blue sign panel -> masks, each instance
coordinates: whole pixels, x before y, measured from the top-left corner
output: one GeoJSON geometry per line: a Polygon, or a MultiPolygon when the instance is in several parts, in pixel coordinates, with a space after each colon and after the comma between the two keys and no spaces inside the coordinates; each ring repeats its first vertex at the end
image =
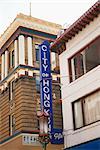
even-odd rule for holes
{"type": "Polygon", "coordinates": [[[41,96],[41,109],[44,108],[44,112],[48,113],[49,114],[49,118],[48,123],[49,130],[50,136],[52,131],[53,126],[53,122],[52,109],[52,82],[51,73],[50,58],[50,44],[46,41],[45,41],[39,46],[40,48],[40,80],[41,96]]]}
{"type": "Polygon", "coordinates": [[[64,139],[62,131],[62,129],[55,129],[53,128],[52,132],[52,136],[51,143],[54,144],[63,144],[64,143],[64,139]]]}
{"type": "Polygon", "coordinates": [[[96,140],[89,141],[85,143],[83,143],[79,145],[74,146],[69,148],[64,149],[67,150],[100,150],[100,138],[98,139],[94,139],[96,140]]]}
{"type": "Polygon", "coordinates": [[[49,45],[48,41],[44,41],[39,47],[40,47],[40,80],[41,102],[41,109],[44,108],[44,112],[48,113],[49,115],[48,126],[50,135],[50,139],[52,144],[62,144],[63,142],[63,140],[62,129],[53,129],[53,119],[52,102],[52,80],[51,73],[50,56],[50,43],[49,45]]]}

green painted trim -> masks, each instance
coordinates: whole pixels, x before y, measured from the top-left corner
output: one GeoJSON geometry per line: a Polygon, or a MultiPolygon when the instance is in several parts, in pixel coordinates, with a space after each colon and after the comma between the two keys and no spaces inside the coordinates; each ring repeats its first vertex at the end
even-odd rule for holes
{"type": "Polygon", "coordinates": [[[11,136],[10,136],[4,140],[0,142],[0,144],[2,144],[12,139],[17,136],[21,135],[22,134],[38,134],[40,133],[36,131],[32,132],[24,131],[20,131],[22,132],[18,132],[11,136]]]}
{"type": "Polygon", "coordinates": [[[56,39],[57,37],[57,35],[55,35],[48,33],[43,32],[32,29],[27,28],[23,27],[21,29],[22,32],[26,32],[32,34],[33,35],[37,35],[43,37],[49,38],[52,39],[56,39]]]}

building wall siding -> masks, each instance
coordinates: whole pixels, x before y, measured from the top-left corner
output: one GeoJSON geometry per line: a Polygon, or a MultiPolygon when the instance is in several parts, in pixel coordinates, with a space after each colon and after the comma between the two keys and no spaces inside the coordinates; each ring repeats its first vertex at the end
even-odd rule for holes
{"type": "Polygon", "coordinates": [[[73,118],[72,109],[72,102],[73,102],[84,96],[85,96],[100,88],[100,65],[88,72],[76,80],[70,83],[69,65],[68,62],[69,58],[70,58],[84,47],[93,40],[100,35],[100,25],[99,21],[100,19],[100,15],[96,18],[88,25],[74,37],[66,43],[66,46],[67,50],[63,52],[60,56],[60,68],[61,68],[60,72],[62,77],[65,76],[64,78],[61,78],[62,90],[62,96],[63,102],[62,100],[63,114],[64,132],[64,137],[65,147],[70,147],[81,143],[84,142],[100,137],[100,132],[99,134],[100,126],[100,122],[95,123],[79,129],[75,131],[74,128],[73,118]],[[65,66],[66,63],[66,68],[65,66]]]}
{"type": "Polygon", "coordinates": [[[9,114],[10,110],[9,103],[9,89],[7,89],[4,93],[0,94],[0,110],[1,116],[0,133],[1,133],[0,137],[0,141],[3,140],[9,136],[9,114]]]}
{"type": "Polygon", "coordinates": [[[56,81],[53,82],[52,90],[52,94],[55,94],[55,100],[53,97],[53,104],[52,102],[53,108],[53,122],[54,128],[57,128],[60,129],[58,128],[62,129],[62,107],[61,103],[60,99],[61,101],[60,92],[60,86],[58,82],[56,81]]]}
{"type": "MultiPolygon", "coordinates": [[[[38,124],[37,115],[37,111],[40,110],[40,95],[36,90],[36,83],[35,78],[31,78],[27,76],[23,76],[14,81],[14,85],[13,98],[11,102],[9,99],[9,87],[4,93],[0,94],[0,103],[1,121],[0,126],[1,124],[0,133],[1,131],[0,141],[2,141],[9,137],[10,132],[9,131],[9,115],[14,114],[15,118],[15,129],[14,133],[21,132],[31,132],[38,131],[38,124]],[[13,106],[13,107],[10,106],[14,105],[13,106]]],[[[54,94],[55,92],[56,99],[53,99],[53,114],[54,128],[62,128],[62,117],[61,112],[60,93],[60,87],[58,81],[53,81],[53,85],[52,90],[54,94]]]]}
{"type": "Polygon", "coordinates": [[[37,122],[35,121],[37,121],[36,112],[36,95],[35,80],[31,79],[31,80],[27,78],[21,78],[21,80],[20,78],[16,84],[15,89],[16,90],[15,95],[15,101],[16,101],[15,105],[15,109],[16,123],[16,130],[35,130],[37,126],[37,122]],[[18,124],[18,128],[17,126],[18,124]]]}

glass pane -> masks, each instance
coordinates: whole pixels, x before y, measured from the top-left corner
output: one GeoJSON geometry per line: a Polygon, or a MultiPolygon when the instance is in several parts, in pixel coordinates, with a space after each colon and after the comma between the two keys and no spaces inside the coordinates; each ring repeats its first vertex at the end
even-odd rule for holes
{"type": "Polygon", "coordinates": [[[84,74],[84,67],[83,58],[83,54],[81,53],[77,54],[76,56],[71,59],[71,67],[72,77],[73,81],[78,78],[84,74]]]}
{"type": "Polygon", "coordinates": [[[70,59],[69,64],[69,68],[71,68],[70,73],[71,82],[72,81],[76,80],[78,78],[83,75],[87,72],[91,70],[99,65],[100,65],[100,38],[97,39],[90,44],[86,48],[82,49],[84,50],[78,53],[70,59]]]}
{"type": "Polygon", "coordinates": [[[79,67],[80,65],[79,70],[79,77],[83,75],[84,73],[84,69],[83,58],[83,54],[80,53],[79,58],[79,67]]]}
{"type": "Polygon", "coordinates": [[[91,45],[90,44],[87,50],[86,48],[86,70],[87,72],[91,70],[97,66],[100,65],[100,38],[98,38],[98,39],[94,41],[91,45]]]}
{"type": "Polygon", "coordinates": [[[86,97],[84,101],[83,108],[84,106],[84,112],[85,124],[89,124],[97,121],[100,120],[100,91],[99,91],[95,93],[86,97]]]}
{"type": "Polygon", "coordinates": [[[40,77],[38,76],[36,76],[36,86],[37,92],[40,92],[40,77]]]}
{"type": "Polygon", "coordinates": [[[75,128],[79,128],[83,126],[83,119],[82,108],[81,101],[77,101],[79,102],[75,102],[74,105],[74,114],[75,124],[75,128]]]}
{"type": "Polygon", "coordinates": [[[14,67],[15,58],[14,53],[14,49],[12,52],[12,67],[14,67]]]}
{"type": "Polygon", "coordinates": [[[79,76],[78,63],[78,56],[75,56],[74,59],[74,66],[75,74],[75,78],[76,80],[79,76]]]}
{"type": "Polygon", "coordinates": [[[36,61],[39,61],[39,46],[37,45],[35,45],[36,57],[36,61]]]}

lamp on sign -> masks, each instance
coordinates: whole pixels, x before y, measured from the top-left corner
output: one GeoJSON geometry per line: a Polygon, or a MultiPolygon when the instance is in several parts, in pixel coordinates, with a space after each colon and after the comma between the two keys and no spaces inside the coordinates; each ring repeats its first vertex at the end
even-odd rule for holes
{"type": "Polygon", "coordinates": [[[41,144],[42,144],[43,150],[46,150],[46,147],[49,142],[48,128],[48,120],[49,114],[44,112],[44,110],[43,110],[39,112],[38,113],[37,117],[39,118],[39,129],[40,127],[39,135],[38,139],[41,144]]]}

